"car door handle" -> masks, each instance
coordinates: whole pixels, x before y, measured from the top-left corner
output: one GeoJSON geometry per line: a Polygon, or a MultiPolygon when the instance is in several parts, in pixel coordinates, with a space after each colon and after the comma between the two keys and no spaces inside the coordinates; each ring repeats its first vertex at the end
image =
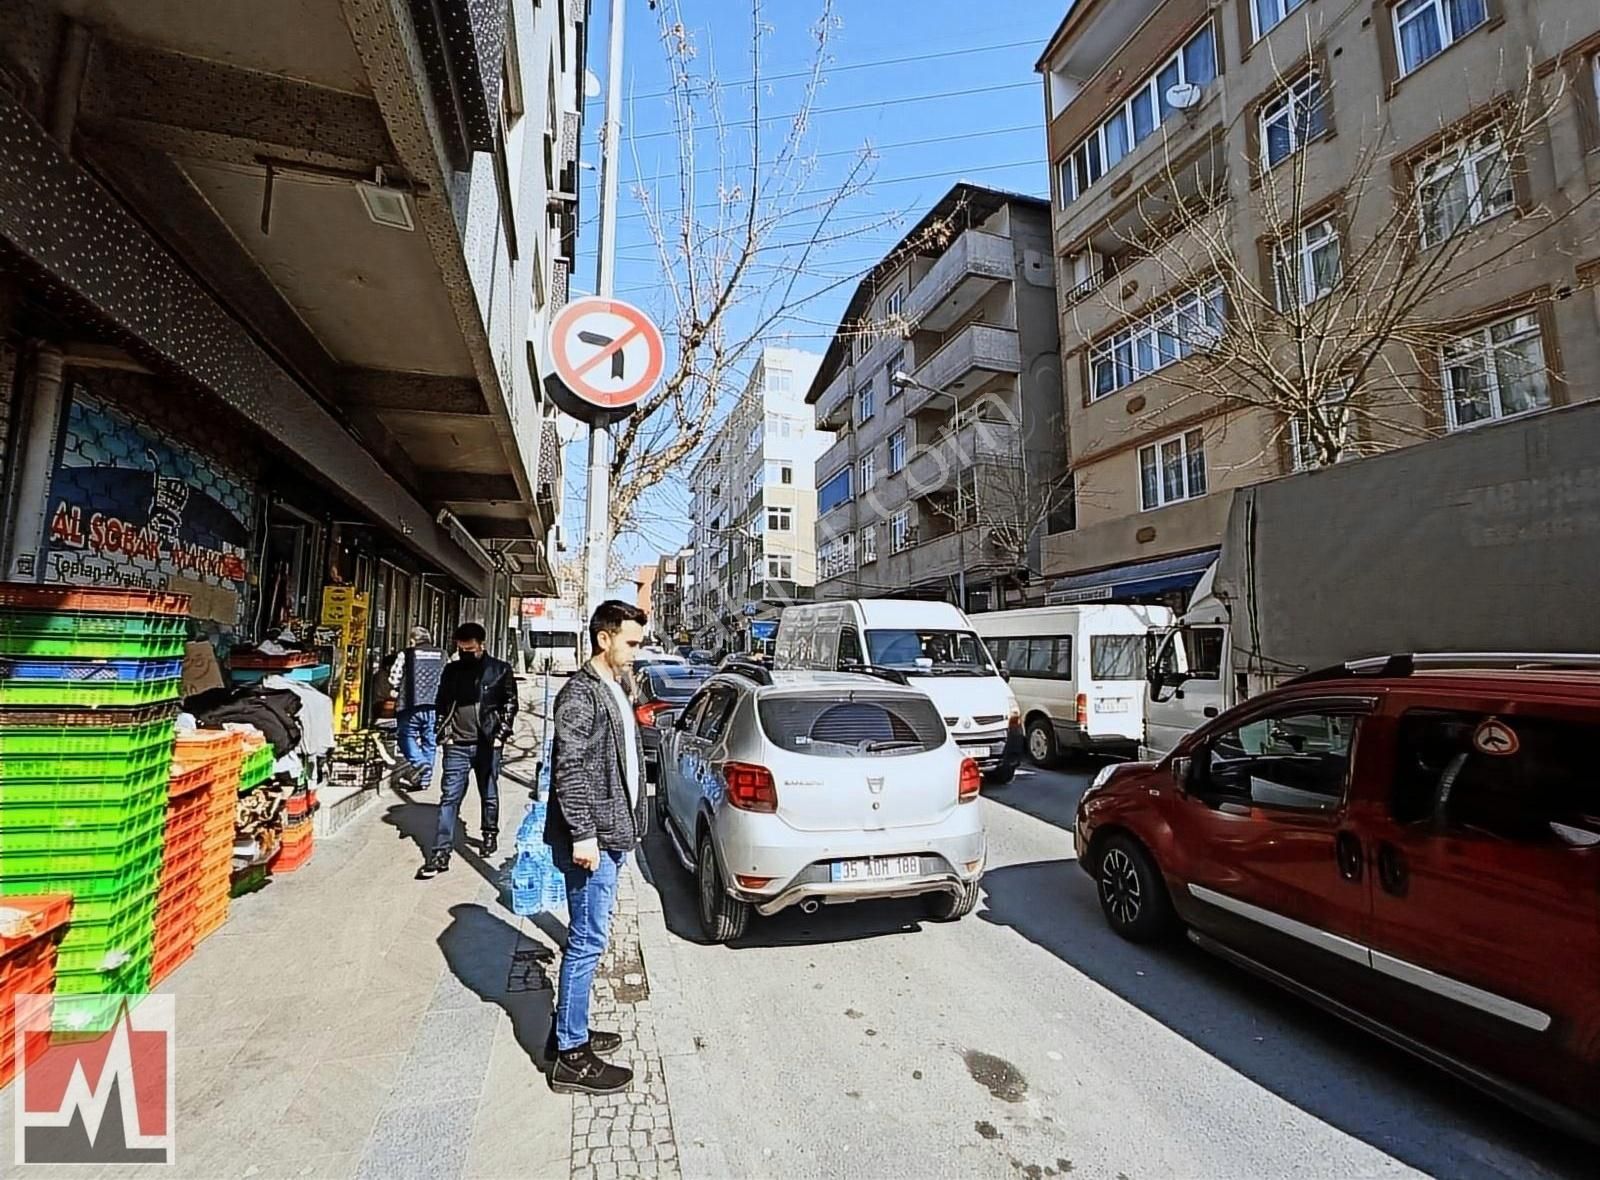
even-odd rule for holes
{"type": "Polygon", "coordinates": [[[1409,874],[1405,859],[1399,849],[1389,842],[1382,842],[1379,847],[1377,858],[1377,867],[1380,884],[1384,891],[1396,897],[1402,897],[1407,894],[1409,882],[1409,874]]]}
{"type": "Polygon", "coordinates": [[[1337,834],[1335,842],[1335,852],[1340,876],[1347,881],[1355,882],[1361,880],[1364,864],[1364,859],[1360,839],[1351,832],[1342,831],[1337,834]]]}

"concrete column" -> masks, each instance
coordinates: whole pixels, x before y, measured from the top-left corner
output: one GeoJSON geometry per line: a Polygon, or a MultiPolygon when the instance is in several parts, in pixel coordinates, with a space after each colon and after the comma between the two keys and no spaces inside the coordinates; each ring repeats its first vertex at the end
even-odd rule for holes
{"type": "Polygon", "coordinates": [[[43,544],[48,526],[49,492],[65,398],[62,349],[55,344],[41,343],[35,347],[29,365],[28,380],[21,403],[26,427],[13,460],[18,472],[15,484],[15,505],[5,552],[7,578],[18,581],[37,581],[42,579],[43,544]]]}

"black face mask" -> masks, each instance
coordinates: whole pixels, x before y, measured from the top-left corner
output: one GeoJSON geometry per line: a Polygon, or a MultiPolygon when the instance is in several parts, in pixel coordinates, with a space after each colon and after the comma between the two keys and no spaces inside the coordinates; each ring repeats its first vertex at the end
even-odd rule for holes
{"type": "Polygon", "coordinates": [[[475,663],[481,660],[482,656],[481,653],[470,652],[462,650],[458,652],[459,657],[463,662],[470,663],[475,663]]]}

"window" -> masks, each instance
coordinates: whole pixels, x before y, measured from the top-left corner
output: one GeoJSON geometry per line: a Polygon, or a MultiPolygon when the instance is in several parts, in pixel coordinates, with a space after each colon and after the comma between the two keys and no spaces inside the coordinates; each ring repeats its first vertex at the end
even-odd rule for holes
{"type": "Polygon", "coordinates": [[[860,560],[863,565],[877,561],[876,526],[870,525],[862,528],[860,532],[860,560]]]}
{"type": "Polygon", "coordinates": [[[1297,810],[1332,811],[1342,800],[1348,776],[1350,753],[1359,719],[1354,712],[1306,711],[1261,718],[1213,738],[1206,752],[1204,781],[1210,792],[1224,799],[1246,799],[1255,806],[1297,810]]]}
{"type": "Polygon", "coordinates": [[[767,509],[767,526],[768,530],[787,532],[792,530],[792,508],[786,507],[772,507],[767,509]]]}
{"type": "Polygon", "coordinates": [[[752,472],[747,483],[747,500],[753,500],[761,496],[764,482],[764,469],[758,469],[752,472]]]}
{"type": "Polygon", "coordinates": [[[847,533],[824,543],[819,550],[820,576],[825,579],[840,576],[851,571],[854,567],[854,538],[852,534],[847,533]]]}
{"type": "Polygon", "coordinates": [[[826,479],[818,491],[818,513],[825,513],[842,504],[848,502],[852,497],[851,476],[852,468],[847,465],[826,479]]]}
{"type": "Polygon", "coordinates": [[[853,627],[845,627],[840,632],[838,648],[838,662],[840,666],[859,665],[864,662],[859,632],[853,627]]]}
{"type": "Polygon", "coordinates": [[[904,468],[906,460],[906,442],[905,431],[901,429],[894,432],[890,437],[888,443],[888,457],[889,471],[891,475],[899,472],[904,468]]]}
{"type": "Polygon", "coordinates": [[[1447,423],[1450,430],[1549,407],[1550,401],[1543,345],[1536,316],[1528,312],[1486,326],[1460,338],[1444,350],[1442,357],[1447,423]]]}
{"type": "Polygon", "coordinates": [[[869,382],[859,388],[856,395],[857,407],[856,420],[858,424],[864,423],[872,418],[875,413],[875,398],[873,385],[869,382]]]}
{"type": "Polygon", "coordinates": [[[859,490],[863,495],[875,486],[875,451],[870,451],[860,460],[859,469],[859,490]]]}
{"type": "MultiPolygon", "coordinates": [[[[946,740],[946,729],[934,704],[924,696],[873,696],[858,691],[843,701],[821,696],[778,695],[760,699],[756,710],[768,739],[786,751],[817,757],[881,759],[912,756],[940,748],[946,740]]],[[[839,663],[861,663],[858,639],[853,658],[847,658],[847,641],[856,639],[854,631],[845,631],[840,642],[839,663]]]]}
{"type": "Polygon", "coordinates": [[[1271,168],[1322,134],[1326,130],[1319,72],[1311,70],[1286,87],[1262,106],[1259,116],[1261,149],[1264,155],[1264,168],[1271,168]]]}
{"type": "Polygon", "coordinates": [[[1185,83],[1203,87],[1216,76],[1216,55],[1212,24],[1208,21],[1166,62],[1138,85],[1104,122],[1058,164],[1058,199],[1063,206],[1077,199],[1156,129],[1173,112],[1165,96],[1174,85],[1185,83]]]}
{"type": "Polygon", "coordinates": [[[768,388],[774,392],[783,393],[792,392],[794,374],[792,370],[785,368],[773,367],[766,370],[766,383],[768,388]]]}
{"type": "Polygon", "coordinates": [[[1513,169],[1497,129],[1490,129],[1479,135],[1453,143],[1428,157],[1415,169],[1415,197],[1421,222],[1422,245],[1433,246],[1462,230],[1504,213],[1515,205],[1513,169]]]}
{"type": "Polygon", "coordinates": [[[775,460],[767,460],[764,466],[764,482],[769,485],[778,484],[788,485],[793,483],[793,469],[791,464],[775,460]]]}
{"type": "Polygon", "coordinates": [[[902,508],[894,514],[890,521],[890,540],[892,553],[898,553],[910,547],[914,540],[910,522],[910,508],[902,508]]]}
{"type": "Polygon", "coordinates": [[[1302,5],[1307,0],[1251,0],[1255,38],[1259,39],[1283,20],[1293,11],[1302,5]]]}
{"type": "Polygon", "coordinates": [[[1071,680],[1073,675],[1072,656],[1072,638],[1069,634],[1060,636],[1014,637],[987,640],[986,645],[994,659],[1005,664],[1007,670],[1015,676],[1033,679],[1071,680]]]}
{"type": "Polygon", "coordinates": [[[773,580],[789,581],[793,579],[793,558],[789,555],[777,555],[766,557],[766,578],[773,580]]]}
{"type": "Polygon", "coordinates": [[[736,695],[732,689],[718,686],[708,690],[706,703],[696,728],[696,737],[704,742],[711,743],[720,739],[734,710],[736,695]]]}
{"type": "Polygon", "coordinates": [[[905,354],[903,348],[891,356],[885,370],[888,387],[887,400],[891,401],[898,397],[903,391],[893,380],[894,374],[903,371],[905,367],[905,354]]]}
{"type": "Polygon", "coordinates": [[[1091,399],[1102,398],[1205,347],[1220,334],[1224,325],[1224,295],[1220,285],[1210,289],[1195,289],[1099,342],[1090,351],[1091,399]]]}
{"type": "Polygon", "coordinates": [[[1402,76],[1409,74],[1484,23],[1488,16],[1486,0],[1403,0],[1392,9],[1398,62],[1402,76]]]}
{"type": "Polygon", "coordinates": [[[1588,767],[1595,734],[1593,725],[1523,714],[1510,717],[1492,717],[1478,713],[1411,710],[1400,719],[1391,810],[1396,820],[1408,824],[1440,819],[1453,831],[1526,843],[1587,848],[1600,844],[1600,792],[1588,767]],[[1510,754],[1482,753],[1474,739],[1486,722],[1495,722],[1513,735],[1517,748],[1510,754]]]}
{"type": "Polygon", "coordinates": [[[1310,304],[1330,293],[1339,280],[1341,268],[1340,243],[1334,217],[1329,217],[1302,228],[1289,239],[1278,243],[1275,248],[1274,269],[1278,308],[1285,311],[1310,304]]]}
{"type": "Polygon", "coordinates": [[[1090,654],[1091,676],[1097,680],[1143,680],[1146,674],[1145,659],[1145,635],[1098,635],[1090,637],[1090,654]]]}
{"type": "Polygon", "coordinates": [[[903,308],[905,293],[905,287],[900,285],[890,292],[884,301],[883,310],[885,318],[892,318],[900,315],[903,308]]]}
{"type": "Polygon", "coordinates": [[[1339,386],[1326,392],[1323,399],[1324,407],[1319,415],[1320,423],[1314,421],[1310,412],[1306,411],[1293,415],[1289,423],[1289,438],[1292,467],[1295,472],[1314,469],[1326,465],[1329,447],[1333,448],[1332,461],[1337,462],[1344,458],[1350,426],[1349,421],[1342,408],[1349,395],[1349,386],[1339,386]],[[1319,438],[1319,424],[1322,431],[1334,436],[1330,441],[1319,438]]]}
{"type": "Polygon", "coordinates": [[[791,465],[783,464],[780,468],[779,482],[784,485],[791,485],[793,482],[793,469],[791,465]]]}
{"type": "Polygon", "coordinates": [[[1157,671],[1159,675],[1175,675],[1181,673],[1190,679],[1211,680],[1220,679],[1226,633],[1222,627],[1183,627],[1172,634],[1171,638],[1163,644],[1157,658],[1157,671]]]}
{"type": "Polygon", "coordinates": [[[1138,451],[1142,510],[1148,510],[1200,497],[1208,491],[1202,433],[1196,429],[1143,448],[1138,451]]]}

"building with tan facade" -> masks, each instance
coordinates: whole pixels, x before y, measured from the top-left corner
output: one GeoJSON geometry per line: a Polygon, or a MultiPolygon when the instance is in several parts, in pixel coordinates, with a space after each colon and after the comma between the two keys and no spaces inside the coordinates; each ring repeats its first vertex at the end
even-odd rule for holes
{"type": "Polygon", "coordinates": [[[1600,314],[1594,282],[1600,270],[1600,6],[1589,0],[1379,0],[1349,4],[1321,0],[1077,0],[1041,56],[1050,156],[1066,421],[1076,493],[1076,530],[1046,537],[1044,559],[1052,601],[1156,597],[1191,587],[1219,542],[1232,488],[1590,397],[1600,391],[1600,314]]]}

